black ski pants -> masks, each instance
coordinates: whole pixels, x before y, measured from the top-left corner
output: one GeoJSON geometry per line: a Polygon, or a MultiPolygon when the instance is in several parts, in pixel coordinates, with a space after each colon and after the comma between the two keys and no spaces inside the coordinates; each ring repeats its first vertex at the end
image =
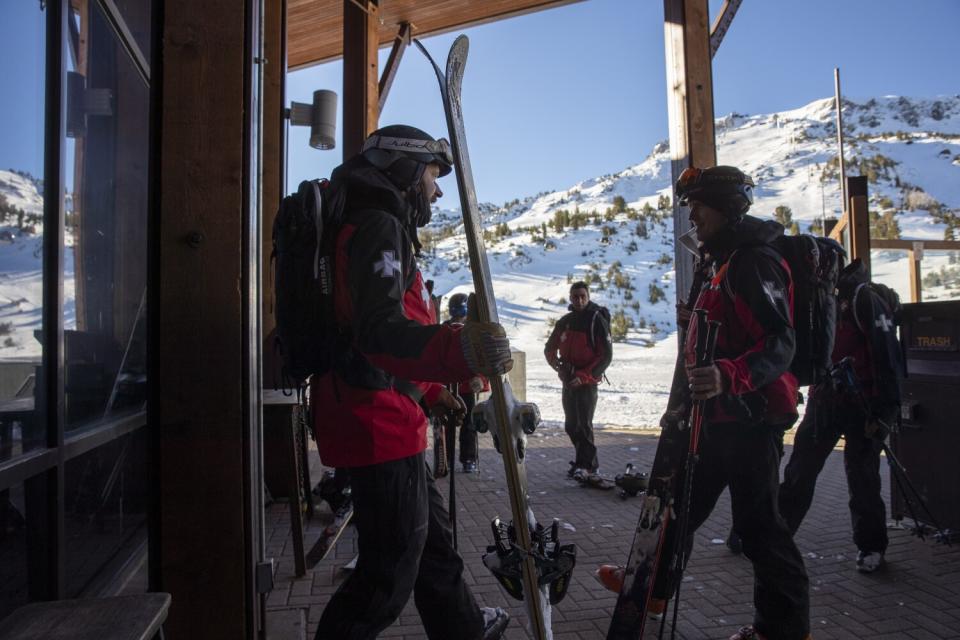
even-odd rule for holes
{"type": "MultiPolygon", "coordinates": [[[[473,393],[466,393],[461,396],[466,407],[466,413],[463,423],[459,429],[459,462],[464,463],[469,461],[478,462],[478,435],[474,428],[472,420],[472,412],[476,402],[477,394],[473,393]]],[[[448,451],[453,449],[455,442],[456,435],[453,429],[448,428],[446,432],[448,451]]]]}
{"type": "Polygon", "coordinates": [[[881,495],[880,456],[882,444],[879,440],[866,437],[864,432],[867,416],[852,400],[844,402],[841,395],[833,401],[811,404],[795,435],[793,450],[785,469],[779,497],[780,511],[792,532],[796,532],[812,504],[817,478],[840,437],[844,436],[844,465],[847,482],[854,543],[860,551],[885,553],[888,543],[886,524],[886,506],[881,495]]]}
{"type": "Polygon", "coordinates": [[[412,593],[426,633],[431,640],[465,639],[478,640],[483,634],[483,616],[469,588],[463,580],[463,561],[453,547],[448,513],[421,452],[414,456],[371,466],[351,468],[351,485],[359,553],[356,569],[331,598],[321,617],[315,640],[372,640],[397,619],[412,593]]]}
{"type": "MultiPolygon", "coordinates": [[[[809,631],[809,603],[808,580],[803,560],[777,507],[782,439],[782,431],[768,425],[725,424],[709,425],[701,437],[699,458],[693,477],[686,548],[691,550],[693,534],[709,516],[722,492],[729,486],[735,530],[742,539],[744,555],[752,562],[754,575],[755,628],[772,640],[802,640],[809,631]]],[[[664,552],[659,563],[653,596],[665,600],[672,592],[668,550],[676,543],[677,524],[676,520],[667,528],[664,552]]]]}
{"type": "Polygon", "coordinates": [[[570,438],[576,452],[575,466],[593,472],[597,470],[599,466],[596,447],[594,443],[593,420],[598,394],[596,385],[584,384],[577,387],[564,386],[562,393],[562,403],[565,415],[565,431],[570,438]]]}

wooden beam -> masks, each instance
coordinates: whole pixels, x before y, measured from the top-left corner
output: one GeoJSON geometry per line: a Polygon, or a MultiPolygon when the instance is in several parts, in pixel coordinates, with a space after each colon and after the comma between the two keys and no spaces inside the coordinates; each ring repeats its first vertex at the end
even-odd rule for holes
{"type": "Polygon", "coordinates": [[[375,2],[364,0],[368,9],[363,10],[352,0],[343,0],[343,29],[344,51],[343,78],[343,156],[345,160],[359,153],[367,136],[377,128],[379,113],[378,40],[377,36],[379,7],[375,2]]]}
{"type": "Polygon", "coordinates": [[[170,638],[250,639],[255,634],[247,622],[248,566],[245,523],[249,517],[245,501],[245,443],[249,418],[245,403],[244,344],[248,341],[243,312],[250,303],[249,292],[242,286],[248,266],[244,264],[245,228],[251,225],[244,191],[246,98],[244,68],[252,56],[246,49],[246,4],[231,0],[163,0],[162,65],[153,75],[159,132],[155,137],[157,213],[154,219],[151,292],[151,325],[163,328],[151,331],[148,419],[158,438],[158,513],[153,580],[174,599],[164,630],[170,638]]]}
{"type": "MultiPolygon", "coordinates": [[[[689,166],[708,167],[716,165],[712,79],[712,66],[710,54],[708,0],[664,0],[666,65],[670,142],[673,182],[689,166]]],[[[693,277],[693,257],[676,242],[675,247],[676,283],[678,301],[685,301],[693,277]]],[[[690,225],[686,210],[681,211],[674,197],[674,229],[676,238],[690,230],[690,225]]]]}
{"type": "Polygon", "coordinates": [[[910,302],[917,303],[922,301],[922,291],[921,268],[922,250],[918,253],[912,248],[908,250],[909,277],[910,283],[910,302]]]}
{"type": "Polygon", "coordinates": [[[897,240],[871,239],[871,249],[902,250],[910,251],[919,249],[927,251],[960,251],[960,241],[934,240],[919,240],[901,239],[897,240]]]}
{"type": "Polygon", "coordinates": [[[832,230],[829,235],[829,237],[844,245],[843,235],[842,235],[848,225],[849,219],[848,213],[844,212],[841,217],[832,230]]]}
{"type": "MultiPolygon", "coordinates": [[[[405,22],[415,26],[418,37],[423,38],[466,29],[489,23],[575,3],[581,0],[390,0],[380,3],[378,23],[378,47],[390,46],[400,25],[405,22]]],[[[341,5],[344,0],[289,0],[289,67],[294,70],[339,59],[343,54],[343,27],[341,5]]],[[[355,0],[362,5],[364,0],[355,0]]]]}
{"type": "Polygon", "coordinates": [[[725,0],[714,21],[710,31],[710,36],[711,58],[715,55],[740,6],[742,0],[725,0]]]}
{"type": "Polygon", "coordinates": [[[849,196],[848,204],[851,259],[861,258],[869,274],[871,270],[870,257],[870,233],[868,199],[868,184],[866,176],[853,176],[847,178],[847,185],[846,192],[849,196]]]}
{"type": "Polygon", "coordinates": [[[379,90],[378,109],[382,112],[391,87],[403,56],[406,49],[410,44],[412,35],[412,29],[409,23],[403,22],[400,27],[379,82],[379,90]]]}
{"type": "MultiPolygon", "coordinates": [[[[273,306],[274,291],[273,272],[270,267],[270,258],[272,251],[272,229],[278,206],[286,188],[282,172],[284,149],[285,108],[284,81],[287,66],[284,57],[284,13],[286,0],[264,0],[264,52],[266,60],[264,68],[262,176],[262,242],[261,246],[262,266],[261,272],[262,310],[261,328],[264,339],[272,331],[275,325],[273,306]]],[[[269,345],[264,344],[264,354],[270,352],[269,345]]]]}

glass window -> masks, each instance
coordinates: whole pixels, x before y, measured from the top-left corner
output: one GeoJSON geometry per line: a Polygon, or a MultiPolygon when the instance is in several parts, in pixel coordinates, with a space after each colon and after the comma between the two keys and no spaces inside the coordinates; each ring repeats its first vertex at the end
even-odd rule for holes
{"type": "Polygon", "coordinates": [[[141,429],[66,462],[64,508],[66,562],[65,569],[67,598],[73,598],[97,592],[105,585],[112,584],[121,567],[146,540],[146,440],[146,430],[141,429]]]}
{"type": "Polygon", "coordinates": [[[150,31],[152,4],[151,0],[115,0],[114,4],[119,11],[137,46],[149,65],[151,57],[151,29],[150,31]]]}
{"type": "Polygon", "coordinates": [[[0,8],[0,75],[4,80],[4,99],[0,100],[0,256],[0,462],[44,444],[45,437],[34,411],[34,391],[43,348],[39,340],[42,323],[43,287],[43,198],[45,71],[45,13],[38,2],[4,2],[0,8]]]}
{"type": "Polygon", "coordinates": [[[24,495],[24,486],[20,484],[0,492],[0,620],[18,607],[26,603],[28,598],[27,559],[24,495]]]}
{"type": "Polygon", "coordinates": [[[96,3],[83,3],[71,13],[71,23],[81,36],[69,46],[80,47],[68,60],[65,207],[64,323],[65,335],[65,404],[67,432],[89,426],[119,414],[143,410],[146,397],[146,299],[148,126],[149,90],[96,3]]]}

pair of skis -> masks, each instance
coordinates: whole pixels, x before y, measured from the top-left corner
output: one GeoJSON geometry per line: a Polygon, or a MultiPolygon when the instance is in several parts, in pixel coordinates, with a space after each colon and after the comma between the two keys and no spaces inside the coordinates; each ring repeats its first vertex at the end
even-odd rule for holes
{"type": "MultiPolygon", "coordinates": [[[[515,399],[505,376],[491,376],[491,400],[476,407],[474,415],[485,414],[485,422],[494,427],[497,445],[503,459],[514,526],[509,527],[511,536],[498,537],[499,522],[495,521],[495,557],[490,556],[491,562],[502,560],[520,564],[522,590],[510,590],[513,595],[521,594],[527,605],[531,633],[538,640],[552,639],[551,620],[550,585],[547,579],[541,586],[539,560],[546,554],[560,554],[560,548],[556,541],[556,526],[549,543],[534,545],[531,533],[538,531],[536,520],[527,500],[527,482],[524,460],[526,445],[525,425],[529,430],[529,407],[524,408],[515,399]]],[[[482,321],[499,322],[490,272],[482,234],[483,230],[467,148],[461,102],[462,83],[469,46],[468,37],[461,35],[454,42],[448,55],[444,73],[419,41],[414,41],[433,66],[440,86],[454,160],[469,256],[475,291],[476,318],[482,321]]],[[[569,571],[573,565],[568,559],[569,571]]]]}
{"type": "MultiPolygon", "coordinates": [[[[695,468],[697,464],[705,401],[697,401],[693,405],[689,421],[679,421],[677,427],[665,426],[659,441],[646,491],[641,493],[641,510],[624,573],[622,585],[607,634],[607,640],[635,640],[642,637],[652,597],[653,587],[664,550],[667,528],[677,527],[677,534],[673,539],[673,550],[667,553],[668,568],[679,592],[680,578],[686,561],[685,542],[688,532],[688,514],[695,468]],[[684,491],[681,500],[677,500],[679,491],[684,491]],[[679,517],[676,512],[678,507],[682,510],[679,517]]],[[[696,320],[696,367],[707,366],[713,362],[713,355],[720,323],[707,320],[707,311],[697,308],[694,312],[696,320]]],[[[676,607],[674,613],[674,628],[676,624],[676,607]]]]}

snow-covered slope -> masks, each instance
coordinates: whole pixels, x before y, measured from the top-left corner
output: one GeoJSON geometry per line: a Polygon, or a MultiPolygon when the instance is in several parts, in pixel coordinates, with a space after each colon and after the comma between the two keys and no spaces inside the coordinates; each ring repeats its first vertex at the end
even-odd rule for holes
{"type": "Polygon", "coordinates": [[[13,171],[0,170],[0,359],[25,358],[39,358],[40,346],[33,332],[41,328],[42,294],[42,212],[43,208],[42,183],[27,174],[13,171]]]}
{"type": "MultiPolygon", "coordinates": [[[[674,289],[672,220],[668,203],[671,194],[669,149],[662,142],[641,163],[616,174],[586,180],[569,188],[497,206],[483,206],[488,248],[501,317],[515,346],[527,353],[527,398],[538,403],[546,420],[562,421],[558,380],[543,358],[542,350],[551,322],[565,313],[569,283],[581,279],[592,281],[593,299],[631,322],[624,339],[615,344],[609,385],[601,385],[596,420],[603,425],[654,426],[664,407],[676,350],[672,326],[674,289]],[[586,223],[577,228],[553,226],[558,217],[575,217],[578,211],[586,223]],[[651,295],[652,285],[665,293],[651,295]]],[[[897,221],[903,238],[943,239],[949,218],[960,214],[960,96],[930,100],[891,97],[844,103],[847,175],[868,175],[872,209],[897,221]]],[[[718,161],[741,167],[758,181],[753,215],[772,217],[777,207],[789,207],[800,231],[807,232],[824,217],[839,216],[840,200],[833,99],[823,99],[789,112],[752,116],[733,114],[717,119],[718,161]]],[[[435,280],[437,293],[444,295],[471,289],[465,242],[456,211],[439,210],[427,233],[426,276],[435,280]]],[[[925,287],[925,300],[960,296],[960,267],[953,266],[949,256],[926,253],[923,265],[928,281],[943,269],[943,281],[958,288],[941,285],[925,287]]],[[[873,253],[875,276],[909,298],[906,254],[890,251],[873,253]]]]}

